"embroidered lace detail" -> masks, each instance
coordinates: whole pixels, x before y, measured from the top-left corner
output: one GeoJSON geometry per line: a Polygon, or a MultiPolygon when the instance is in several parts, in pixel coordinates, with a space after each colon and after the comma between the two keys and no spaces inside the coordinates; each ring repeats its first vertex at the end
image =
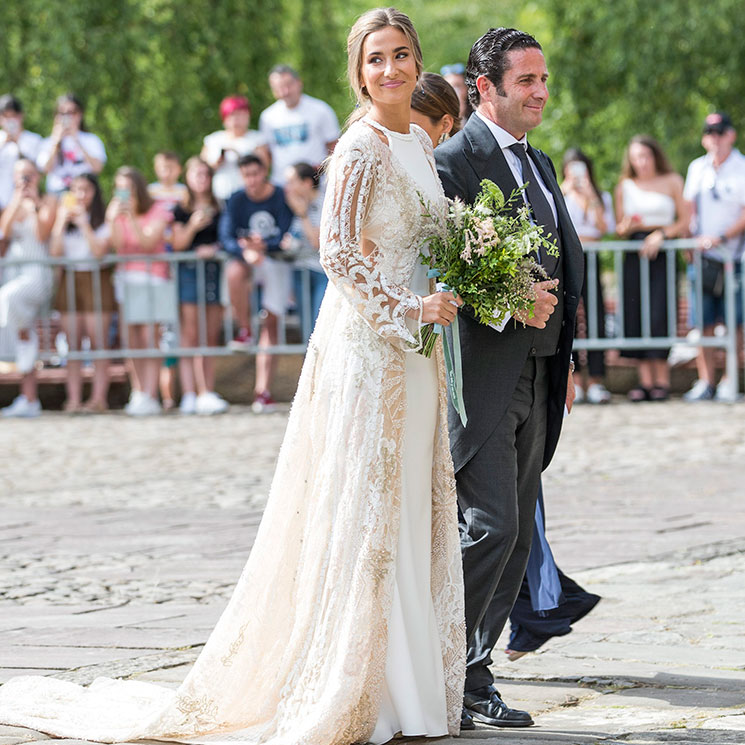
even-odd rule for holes
{"type": "MultiPolygon", "coordinates": [[[[382,694],[398,532],[402,478],[400,457],[406,414],[405,353],[416,349],[417,339],[405,322],[406,309],[421,309],[421,299],[407,289],[423,240],[434,231],[411,180],[370,127],[359,121],[340,140],[331,163],[322,232],[322,261],[331,279],[308,350],[264,514],[253,548],[230,601],[195,664],[177,691],[134,681],[108,681],[86,688],[50,678],[16,678],[0,688],[0,722],[33,728],[61,737],[111,742],[138,739],[171,739],[197,743],[236,742],[266,745],[347,745],[366,742],[374,730],[382,694]],[[375,242],[375,250],[365,258],[359,245],[363,236],[375,242]]],[[[449,449],[443,361],[440,347],[436,351],[440,381],[439,420],[433,466],[431,587],[442,648],[450,733],[459,732],[465,665],[463,590],[454,477],[449,449]]]]}

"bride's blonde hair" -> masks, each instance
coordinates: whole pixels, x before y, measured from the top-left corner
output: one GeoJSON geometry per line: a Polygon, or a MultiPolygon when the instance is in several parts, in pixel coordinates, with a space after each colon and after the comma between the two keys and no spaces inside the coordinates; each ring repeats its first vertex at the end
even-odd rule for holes
{"type": "Polygon", "coordinates": [[[421,75],[423,65],[421,48],[416,30],[408,16],[394,8],[373,8],[360,16],[350,30],[347,41],[348,59],[348,78],[352,89],[357,99],[357,107],[348,118],[348,125],[365,115],[370,107],[370,98],[364,86],[361,73],[364,41],[370,34],[387,27],[393,27],[402,32],[406,38],[413,54],[417,70],[417,78],[421,75]]]}

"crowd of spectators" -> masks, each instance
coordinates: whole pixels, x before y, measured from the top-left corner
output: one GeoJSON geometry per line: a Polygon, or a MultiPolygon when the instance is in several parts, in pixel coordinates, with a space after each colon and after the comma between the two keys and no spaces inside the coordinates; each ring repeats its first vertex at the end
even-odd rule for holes
{"type": "MultiPolygon", "coordinates": [[[[320,166],[332,151],[340,133],[337,118],[329,105],[304,93],[301,77],[289,66],[273,67],[267,80],[276,101],[259,115],[258,130],[251,129],[252,108],[245,96],[227,96],[218,107],[223,128],[205,136],[201,153],[187,159],[183,175],[179,156],[162,150],[154,157],[155,182],[148,185],[140,171],[123,165],[116,172],[112,197],[106,206],[97,178],[108,157],[101,139],[85,128],[83,102],[71,93],[58,99],[51,135],[45,139],[24,129],[22,103],[11,95],[0,96],[0,243],[6,256],[24,260],[58,255],[76,260],[56,276],[48,266],[30,263],[6,266],[0,278],[0,343],[11,338],[22,379],[20,394],[3,416],[34,416],[40,412],[34,371],[38,346],[33,320],[53,302],[70,348],[106,349],[111,342],[111,319],[118,313],[126,350],[147,350],[170,332],[177,312],[182,348],[213,347],[221,343],[224,279],[235,327],[230,346],[237,349],[258,348],[253,410],[272,411],[273,355],[261,351],[278,343],[278,322],[292,304],[301,307],[302,336],[308,340],[327,284],[318,255],[323,188],[320,166]],[[136,259],[91,270],[106,254],[158,254],[168,251],[194,251],[202,265],[190,260],[172,271],[167,262],[136,259]],[[251,318],[251,288],[260,288],[260,324],[251,318]],[[215,255],[220,249],[229,255],[223,279],[215,255]]],[[[736,129],[726,113],[716,112],[706,117],[701,142],[706,154],[692,162],[685,180],[673,170],[660,144],[648,135],[634,135],[626,148],[613,196],[598,186],[591,159],[577,147],[565,152],[560,181],[569,213],[583,243],[610,236],[638,241],[639,250],[624,253],[622,287],[625,337],[642,337],[642,257],[648,258],[651,336],[668,337],[667,263],[660,249],[666,239],[695,236],[702,255],[703,308],[698,308],[696,292],[689,297],[690,325],[700,324],[708,336],[724,318],[723,261],[741,258],[745,231],[745,157],[735,147],[736,129]]],[[[127,358],[132,394],[125,411],[133,416],[154,414],[173,405],[176,370],[181,390],[179,409],[183,414],[218,414],[229,406],[215,391],[214,360],[207,355],[162,360],[144,355],[127,358]]],[[[423,75],[412,99],[412,121],[426,129],[435,146],[466,123],[470,114],[462,64],[453,64],[423,75]]],[[[631,401],[665,401],[670,395],[669,350],[663,343],[658,349],[623,350],[638,369],[638,384],[628,393],[631,401]]],[[[100,412],[107,407],[108,361],[96,359],[90,398],[83,403],[80,362],[67,361],[67,410],[100,412]]],[[[610,402],[603,351],[579,355],[575,378],[576,399],[597,405],[610,402]]],[[[687,402],[731,397],[733,381],[716,380],[711,348],[698,351],[698,380],[684,397],[687,402]]],[[[606,325],[603,282],[595,271],[596,316],[591,324],[603,339],[606,325]]],[[[737,261],[738,324],[742,323],[737,261]]],[[[695,266],[689,254],[689,279],[695,279],[695,266]]],[[[583,290],[583,307],[589,308],[587,281],[583,290]]]]}
{"type": "MultiPolygon", "coordinates": [[[[125,409],[131,416],[152,415],[174,405],[176,370],[181,390],[179,409],[182,414],[218,414],[228,409],[228,403],[215,392],[215,361],[208,354],[164,359],[149,356],[143,351],[157,347],[179,326],[178,346],[206,349],[221,344],[224,301],[230,303],[235,330],[229,346],[240,349],[254,348],[253,327],[260,327],[253,410],[268,412],[276,406],[271,391],[275,356],[260,350],[278,343],[278,321],[292,305],[307,307],[301,332],[307,341],[327,283],[318,259],[320,214],[323,196],[319,167],[332,151],[340,132],[336,115],[326,103],[304,93],[302,79],[290,66],[280,64],[271,70],[267,81],[277,101],[261,114],[258,130],[251,129],[251,104],[243,95],[227,96],[218,107],[223,128],[205,136],[200,153],[187,159],[184,172],[177,153],[158,151],[152,164],[157,180],[149,185],[141,171],[129,166],[118,167],[107,206],[97,177],[108,161],[103,141],[86,127],[82,100],[71,93],[58,98],[50,137],[45,138],[25,129],[23,104],[11,94],[0,97],[0,249],[8,259],[25,261],[0,268],[0,352],[12,348],[17,370],[22,374],[21,391],[2,416],[37,416],[40,410],[35,377],[39,344],[34,322],[45,309],[57,309],[67,349],[104,350],[118,332],[132,391],[125,409]],[[172,251],[196,252],[197,261],[168,262],[137,258],[172,251]],[[62,269],[26,261],[49,256],[71,259],[62,269]],[[229,255],[225,268],[228,298],[221,298],[221,262],[214,257],[221,250],[229,255]],[[251,291],[258,287],[261,313],[257,323],[251,316],[251,291]],[[111,254],[133,257],[114,266],[100,260],[111,254]]],[[[81,362],[67,359],[67,412],[103,412],[107,407],[109,365],[106,359],[94,359],[90,397],[84,402],[81,362]]]]}

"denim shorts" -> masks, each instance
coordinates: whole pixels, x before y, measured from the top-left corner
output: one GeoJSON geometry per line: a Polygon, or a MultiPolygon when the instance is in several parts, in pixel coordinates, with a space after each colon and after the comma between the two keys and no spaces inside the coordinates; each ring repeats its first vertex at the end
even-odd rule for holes
{"type": "MultiPolygon", "coordinates": [[[[179,293],[179,302],[187,304],[198,304],[197,279],[197,268],[195,262],[186,262],[179,265],[178,277],[179,293]]],[[[210,305],[220,304],[220,262],[206,261],[204,265],[205,295],[205,304],[210,305]]]]}

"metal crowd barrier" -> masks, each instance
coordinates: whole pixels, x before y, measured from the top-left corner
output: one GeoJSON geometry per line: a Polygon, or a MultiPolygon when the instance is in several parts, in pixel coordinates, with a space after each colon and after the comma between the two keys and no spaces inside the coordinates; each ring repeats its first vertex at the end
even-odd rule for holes
{"type": "Polygon", "coordinates": [[[695,327],[700,331],[700,340],[695,343],[697,347],[723,348],[726,354],[726,373],[729,380],[734,382],[732,401],[737,399],[739,386],[737,336],[737,319],[736,296],[738,279],[733,260],[723,262],[724,272],[725,323],[726,333],[721,336],[703,336],[703,297],[701,252],[695,239],[666,240],[659,251],[665,256],[667,300],[667,336],[651,336],[650,260],[640,255],[641,337],[626,337],[624,326],[624,254],[630,252],[638,253],[642,241],[617,241],[587,242],[582,246],[587,256],[587,306],[585,312],[587,331],[587,339],[575,339],[574,350],[651,349],[689,343],[686,336],[677,336],[677,253],[692,250],[695,275],[693,282],[697,310],[695,327]],[[601,252],[611,252],[613,256],[616,294],[615,335],[609,338],[599,337],[597,282],[599,269],[597,256],[601,252]]]}
{"type": "MultiPolygon", "coordinates": [[[[68,349],[61,354],[55,347],[51,329],[53,294],[40,318],[42,334],[39,359],[45,362],[57,362],[61,359],[70,360],[204,356],[227,356],[235,353],[304,354],[311,330],[309,269],[295,269],[301,273],[302,297],[298,299],[299,325],[302,338],[298,343],[287,343],[287,314],[279,318],[279,343],[271,347],[260,347],[255,343],[238,350],[231,348],[233,325],[226,278],[226,264],[233,258],[227,252],[219,252],[210,259],[200,258],[196,252],[170,252],[154,254],[107,255],[100,259],[87,258],[47,257],[43,260],[0,257],[0,286],[5,268],[24,265],[44,266],[52,270],[66,267],[92,273],[94,312],[96,319],[95,332],[89,349],[80,349],[76,323],[69,330],[68,349]],[[145,264],[150,275],[154,263],[169,263],[171,278],[159,287],[150,283],[144,284],[149,320],[140,324],[148,326],[148,347],[143,349],[128,348],[128,328],[136,322],[128,322],[122,306],[118,305],[118,333],[120,345],[114,348],[108,344],[109,328],[104,328],[102,304],[102,272],[118,265],[133,262],[145,264]],[[195,262],[197,275],[198,346],[181,347],[177,268],[182,262],[195,262]],[[208,260],[221,262],[220,304],[223,309],[223,325],[224,344],[210,347],[207,342],[207,312],[205,264],[208,260]],[[158,326],[169,330],[176,343],[158,342],[155,331],[158,326]]],[[[67,271],[61,278],[66,283],[67,313],[76,313],[75,271],[67,271]]],[[[255,340],[260,320],[257,289],[253,288],[250,299],[255,340]]],[[[12,361],[12,356],[0,349],[0,360],[12,361]]]]}

